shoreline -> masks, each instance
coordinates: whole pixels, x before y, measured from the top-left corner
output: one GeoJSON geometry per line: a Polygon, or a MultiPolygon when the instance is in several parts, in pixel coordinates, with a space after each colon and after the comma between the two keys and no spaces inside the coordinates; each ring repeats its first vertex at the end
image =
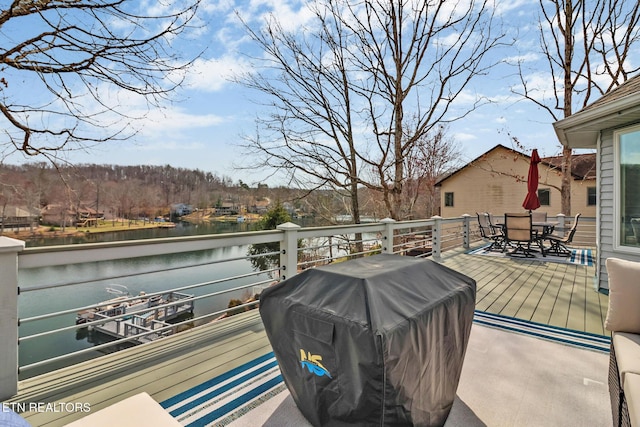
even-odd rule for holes
{"type": "Polygon", "coordinates": [[[53,238],[83,236],[89,234],[95,234],[124,231],[163,228],[173,228],[177,225],[171,222],[160,222],[156,223],[152,222],[130,221],[126,220],[124,221],[107,221],[96,226],[88,227],[80,227],[70,226],[65,228],[50,226],[39,226],[32,229],[27,228],[16,230],[4,230],[0,235],[6,237],[21,240],[42,239],[53,238]]]}

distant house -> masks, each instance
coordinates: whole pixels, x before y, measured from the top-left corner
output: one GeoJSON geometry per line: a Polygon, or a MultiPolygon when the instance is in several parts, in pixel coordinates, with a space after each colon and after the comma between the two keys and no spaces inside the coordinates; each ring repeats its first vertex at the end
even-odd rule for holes
{"type": "Polygon", "coordinates": [[[237,215],[240,211],[239,207],[235,203],[231,201],[222,202],[219,206],[216,206],[215,211],[216,215],[228,216],[232,216],[237,215]]]}
{"type": "MultiPolygon", "coordinates": [[[[524,212],[522,205],[527,193],[527,179],[531,156],[501,145],[496,146],[459,169],[438,181],[435,186],[440,188],[440,211],[442,217],[456,217],[466,214],[475,215],[476,212],[489,212],[495,215],[501,215],[507,212],[524,212]]],[[[595,217],[596,209],[596,193],[595,154],[582,154],[573,156],[572,172],[573,180],[571,187],[571,203],[572,213],[580,213],[585,217],[595,217]]],[[[561,186],[560,157],[543,158],[539,166],[539,180],[538,195],[541,205],[538,211],[545,211],[549,215],[555,215],[561,212],[561,198],[559,190],[561,186]]]]}
{"type": "Polygon", "coordinates": [[[10,206],[6,206],[0,210],[0,228],[5,229],[26,228],[33,227],[38,225],[39,216],[39,212],[34,212],[26,207],[10,206]]]}
{"type": "Polygon", "coordinates": [[[271,202],[268,198],[263,198],[258,200],[257,200],[250,206],[249,211],[251,213],[259,214],[261,215],[265,214],[268,210],[271,202]]]}
{"type": "Polygon", "coordinates": [[[610,257],[620,258],[640,262],[640,76],[636,76],[626,82],[575,114],[557,122],[553,125],[561,143],[569,148],[591,148],[597,150],[597,172],[598,176],[597,195],[597,253],[598,257],[597,272],[599,287],[608,289],[608,276],[606,270],[605,260],[610,257]]]}
{"type": "Polygon", "coordinates": [[[174,216],[182,216],[191,214],[193,212],[193,208],[192,205],[182,203],[179,203],[171,205],[171,215],[174,216]]]}
{"type": "Polygon", "coordinates": [[[82,227],[92,226],[96,225],[97,221],[104,220],[104,212],[98,211],[89,207],[83,206],[78,208],[75,212],[75,225],[82,227]]]}
{"type": "Polygon", "coordinates": [[[81,206],[77,208],[70,208],[57,204],[52,204],[45,207],[41,212],[42,223],[44,224],[58,226],[82,226],[80,227],[95,225],[98,220],[104,219],[104,212],[98,211],[92,208],[85,206],[81,206]]]}

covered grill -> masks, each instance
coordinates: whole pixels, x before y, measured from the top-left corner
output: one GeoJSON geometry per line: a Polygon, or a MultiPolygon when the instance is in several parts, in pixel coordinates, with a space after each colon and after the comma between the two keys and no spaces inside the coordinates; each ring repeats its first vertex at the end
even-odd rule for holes
{"type": "Polygon", "coordinates": [[[260,312],[285,382],[299,409],[312,425],[412,425],[433,426],[444,425],[454,400],[473,318],[475,303],[475,281],[433,261],[393,255],[376,255],[305,271],[263,291],[260,303],[260,312]]]}

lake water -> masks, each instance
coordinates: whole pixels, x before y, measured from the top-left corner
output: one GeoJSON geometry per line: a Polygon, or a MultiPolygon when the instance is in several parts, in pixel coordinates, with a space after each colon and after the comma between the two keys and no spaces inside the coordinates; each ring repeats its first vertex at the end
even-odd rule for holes
{"type": "MultiPolygon", "coordinates": [[[[153,257],[136,258],[113,261],[19,270],[19,286],[23,289],[36,286],[67,283],[72,280],[76,284],[47,290],[22,292],[19,298],[19,317],[23,318],[90,305],[114,297],[106,291],[106,287],[113,284],[125,285],[133,296],[143,290],[148,293],[208,282],[223,278],[254,272],[251,263],[244,259],[222,263],[216,263],[219,259],[242,258],[247,254],[248,246],[233,247],[153,257]],[[152,272],[143,275],[139,272],[152,272]]],[[[22,342],[19,347],[19,364],[23,366],[63,354],[91,347],[108,339],[100,334],[87,334],[85,330],[63,332],[22,342]]],[[[241,231],[251,231],[252,224],[220,223],[200,225],[183,224],[173,229],[166,229],[135,231],[117,235],[100,235],[101,241],[152,238],[241,231]]],[[[75,324],[75,312],[54,318],[22,324],[20,328],[20,337],[75,324]]],[[[223,296],[206,298],[195,302],[195,317],[226,308],[230,299],[245,297],[248,291],[234,291],[223,296]]],[[[259,275],[182,291],[198,296],[270,279],[265,273],[259,275]]],[[[95,351],[71,360],[54,363],[28,370],[21,374],[21,378],[26,378],[55,368],[95,357],[103,353],[95,351]]],[[[68,239],[54,244],[70,243],[68,239]]]]}
{"type": "MultiPolygon", "coordinates": [[[[174,228],[159,228],[116,232],[102,233],[88,233],[84,235],[76,236],[65,236],[50,238],[31,239],[26,242],[27,247],[74,244],[83,243],[90,243],[157,238],[228,233],[250,231],[256,231],[258,224],[255,222],[248,222],[240,223],[233,221],[225,222],[206,222],[200,223],[178,222],[174,228]]],[[[302,223],[296,220],[296,223],[302,225],[302,223]]]]}

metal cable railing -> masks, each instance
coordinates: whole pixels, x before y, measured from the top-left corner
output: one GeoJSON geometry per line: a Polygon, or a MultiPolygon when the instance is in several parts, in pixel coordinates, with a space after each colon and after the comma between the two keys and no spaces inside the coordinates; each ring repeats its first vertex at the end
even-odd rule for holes
{"type": "MultiPolygon", "coordinates": [[[[46,279],[20,285],[20,295],[29,296],[69,290],[72,284],[84,289],[109,280],[134,281],[138,278],[148,275],[167,273],[184,276],[182,272],[200,268],[207,275],[207,266],[213,266],[215,272],[226,271],[219,277],[182,283],[163,289],[152,289],[145,297],[156,297],[169,293],[187,292],[194,295],[188,299],[202,309],[194,311],[194,315],[187,319],[177,319],[169,325],[156,322],[128,324],[129,334],[106,343],[95,343],[85,348],[72,348],[65,354],[51,354],[43,360],[28,361],[19,368],[21,373],[64,362],[128,342],[139,342],[140,338],[162,336],[179,328],[194,326],[233,312],[257,306],[255,301],[243,301],[238,305],[221,308],[222,298],[251,290],[251,296],[279,279],[282,272],[277,259],[282,262],[285,251],[291,262],[296,261],[294,271],[353,257],[366,256],[381,252],[426,257],[445,247],[461,246],[465,238],[477,240],[477,225],[468,218],[452,218],[397,222],[391,221],[367,224],[293,229],[291,241],[296,247],[287,248],[282,246],[287,240],[282,232],[271,231],[191,239],[164,239],[152,242],[140,242],[138,246],[130,242],[120,245],[85,245],[91,252],[78,251],[78,247],[68,248],[50,248],[28,251],[23,263],[27,269],[54,266],[65,266],[65,258],[83,266],[101,262],[103,258],[115,263],[134,257],[160,257],[180,252],[219,250],[220,256],[213,259],[190,258],[178,265],[157,265],[152,268],[145,263],[140,270],[125,264],[130,271],[119,272],[120,264],[111,269],[102,270],[89,280],[71,276],[47,284],[46,279]],[[257,243],[280,244],[280,249],[261,253],[251,253],[244,248],[257,243]],[[229,273],[226,268],[240,262],[247,271],[229,273]],[[266,261],[260,270],[252,270],[253,261],[266,261]]],[[[72,324],[65,317],[82,311],[99,309],[105,303],[79,304],[72,308],[64,307],[48,312],[35,312],[19,319],[20,328],[29,326],[18,340],[21,346],[32,346],[40,339],[54,340],[58,336],[101,326],[109,322],[122,321],[127,317],[141,316],[150,310],[170,310],[185,302],[177,300],[164,302],[152,308],[144,307],[106,317],[100,315],[80,325],[72,324]],[[38,330],[40,320],[48,330],[38,330]]],[[[140,296],[127,296],[121,302],[132,302],[140,296]]],[[[147,281],[158,280],[150,276],[147,281]]]]}
{"type": "MultiPolygon", "coordinates": [[[[111,341],[78,349],[85,344],[74,344],[64,355],[49,350],[44,359],[31,363],[24,363],[18,367],[20,374],[55,363],[58,367],[78,357],[130,342],[138,342],[142,339],[163,337],[182,326],[193,326],[245,306],[245,304],[220,309],[222,297],[265,287],[274,282],[274,276],[278,276],[280,269],[277,265],[270,268],[243,272],[213,279],[149,292],[139,295],[124,295],[116,298],[119,309],[107,312],[100,310],[107,306],[110,300],[26,316],[18,319],[19,331],[28,324],[35,325],[18,338],[19,353],[26,344],[42,348],[39,339],[59,339],[55,336],[76,333],[83,331],[101,331],[109,324],[119,337],[111,341]],[[207,304],[218,308],[210,312],[196,312],[193,304],[208,299],[215,302],[207,304]],[[168,313],[176,316],[181,308],[193,314],[184,320],[176,319],[170,325],[164,322],[168,313]],[[91,317],[79,325],[77,320],[82,312],[90,313],[91,317]],[[198,295],[188,295],[180,293],[205,289],[205,293],[198,295]],[[46,321],[43,325],[49,329],[39,331],[37,322],[46,321]],[[69,324],[67,317],[72,314],[76,314],[74,324],[69,324]],[[154,305],[137,304],[140,301],[154,301],[154,305]],[[221,287],[227,285],[227,289],[210,289],[221,287]],[[58,327],[48,327],[53,323],[58,327]],[[154,313],[156,318],[148,315],[154,313]],[[169,296],[176,298],[163,298],[169,296]]],[[[197,267],[221,265],[215,271],[226,271],[224,264],[231,265],[241,261],[247,270],[253,260],[271,257],[280,258],[280,249],[261,253],[238,256],[233,253],[221,255],[219,259],[191,262],[186,265],[174,266],[168,265],[153,269],[121,274],[102,274],[88,281],[72,277],[49,284],[44,282],[19,286],[20,294],[39,298],[39,292],[55,292],[75,285],[82,289],[86,285],[114,279],[136,279],[147,275],[185,270],[197,267]]]]}
{"type": "MultiPolygon", "coordinates": [[[[32,364],[22,366],[18,369],[22,372],[48,364],[62,361],[73,358],[79,355],[110,347],[118,344],[137,340],[143,337],[165,331],[169,331],[180,326],[203,321],[239,308],[247,306],[256,305],[254,301],[243,304],[188,319],[166,326],[112,341],[99,345],[43,360],[32,364]]],[[[19,342],[24,342],[33,339],[62,332],[93,326],[99,325],[129,316],[145,313],[150,309],[142,309],[140,310],[83,324],[60,328],[19,338],[19,342]]],[[[193,303],[199,300],[218,296],[242,290],[259,285],[272,283],[274,279],[267,279],[232,288],[193,297],[188,300],[193,303]]],[[[151,308],[157,310],[185,303],[183,302],[173,302],[175,303],[162,304],[151,308]]],[[[186,287],[184,288],[192,288],[196,286],[204,286],[204,284],[199,284],[186,287]]],[[[73,312],[72,310],[65,310],[66,313],[73,312]]],[[[49,313],[50,317],[57,313],[49,313]]]]}

